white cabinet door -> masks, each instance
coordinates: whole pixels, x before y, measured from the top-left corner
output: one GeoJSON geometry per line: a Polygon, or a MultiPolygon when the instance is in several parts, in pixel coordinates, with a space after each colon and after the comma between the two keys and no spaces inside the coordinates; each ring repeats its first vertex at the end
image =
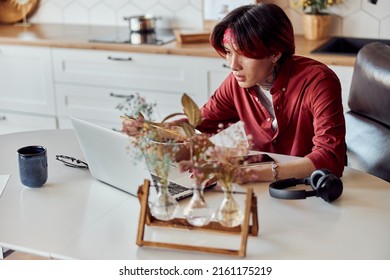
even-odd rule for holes
{"type": "Polygon", "coordinates": [[[120,116],[122,113],[117,107],[118,104],[123,102],[127,96],[136,93],[145,98],[147,102],[157,104],[154,110],[155,116],[155,120],[160,120],[171,113],[182,112],[181,97],[181,93],[177,93],[143,90],[135,91],[131,89],[100,87],[77,85],[58,84],[56,87],[58,110],[58,114],[60,118],[60,128],[68,127],[68,123],[65,119],[72,116],[81,118],[102,124],[107,127],[115,129],[120,129],[121,123],[120,116]]]}
{"type": "Polygon", "coordinates": [[[53,116],[55,113],[55,103],[54,98],[50,48],[42,47],[35,47],[0,45],[0,109],[15,112],[27,112],[53,116]]]}
{"type": "Polygon", "coordinates": [[[56,129],[56,118],[52,116],[44,117],[19,113],[18,114],[6,112],[0,112],[0,134],[13,133],[17,132],[37,130],[50,129],[56,129]]]}
{"type": "Polygon", "coordinates": [[[206,86],[207,96],[210,97],[228,75],[230,72],[230,68],[227,64],[225,60],[221,58],[204,58],[201,60],[204,66],[202,67],[203,71],[203,78],[206,82],[206,86]]]}

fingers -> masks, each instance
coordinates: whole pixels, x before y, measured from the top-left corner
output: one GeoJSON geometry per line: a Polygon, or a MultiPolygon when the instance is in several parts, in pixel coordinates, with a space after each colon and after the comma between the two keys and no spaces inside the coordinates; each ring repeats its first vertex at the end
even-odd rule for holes
{"type": "Polygon", "coordinates": [[[144,121],[141,119],[142,120],[132,119],[123,119],[122,122],[122,132],[130,136],[138,136],[142,127],[144,121]]]}

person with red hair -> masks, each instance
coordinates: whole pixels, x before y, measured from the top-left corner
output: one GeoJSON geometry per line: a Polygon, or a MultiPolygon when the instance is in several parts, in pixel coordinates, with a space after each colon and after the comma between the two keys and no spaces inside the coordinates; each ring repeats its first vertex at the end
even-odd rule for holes
{"type": "Polygon", "coordinates": [[[345,123],[341,95],[341,87],[339,79],[333,71],[325,65],[312,59],[296,55],[293,26],[284,11],[276,4],[253,4],[239,7],[233,10],[214,27],[209,41],[221,56],[225,58],[232,71],[201,110],[203,121],[198,128],[201,132],[215,133],[222,123],[225,127],[238,121],[242,121],[247,134],[252,136],[253,148],[261,151],[296,156],[300,157],[290,162],[268,165],[261,165],[249,169],[246,176],[240,179],[241,183],[251,181],[266,181],[294,177],[307,177],[316,169],[326,168],[341,178],[346,160],[345,139],[345,123]]]}
{"type": "MultiPolygon", "coordinates": [[[[245,183],[255,181],[269,181],[293,177],[297,178],[308,177],[316,169],[326,169],[341,178],[346,163],[345,124],[342,102],[340,81],[334,72],[321,62],[295,54],[295,46],[293,26],[284,11],[275,4],[260,3],[241,6],[228,13],[214,28],[210,37],[210,43],[221,56],[225,58],[232,71],[201,109],[203,121],[196,129],[207,134],[215,134],[221,130],[221,125],[225,128],[239,121],[243,123],[246,134],[251,136],[253,150],[296,156],[298,158],[288,162],[247,166],[241,177],[237,179],[238,183],[245,183]]],[[[134,124],[124,123],[124,131],[130,135],[134,124]]]]}

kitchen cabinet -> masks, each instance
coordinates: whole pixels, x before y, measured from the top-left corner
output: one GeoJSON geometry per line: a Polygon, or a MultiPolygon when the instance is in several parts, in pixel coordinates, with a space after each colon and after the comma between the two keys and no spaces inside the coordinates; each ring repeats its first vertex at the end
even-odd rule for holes
{"type": "Polygon", "coordinates": [[[56,128],[54,89],[51,62],[51,53],[50,48],[46,47],[12,46],[10,45],[0,45],[0,133],[17,132],[17,131],[48,128],[56,128]]]}
{"type": "Polygon", "coordinates": [[[208,98],[206,82],[201,81],[205,71],[203,61],[195,57],[171,55],[132,53],[112,51],[70,49],[64,49],[54,48],[53,54],[54,78],[60,128],[70,127],[69,116],[79,117],[111,128],[120,129],[120,111],[115,108],[127,95],[138,93],[149,102],[156,102],[160,119],[171,113],[182,111],[181,100],[182,93],[187,93],[199,104],[203,104],[208,98]]]}
{"type": "Polygon", "coordinates": [[[206,84],[206,90],[208,94],[208,97],[210,97],[228,75],[230,72],[230,68],[227,64],[224,59],[220,58],[203,58],[201,63],[204,63],[204,67],[202,67],[203,71],[203,75],[204,75],[202,79],[206,84]]]}
{"type": "Polygon", "coordinates": [[[11,113],[3,111],[0,111],[0,134],[20,132],[23,131],[41,130],[48,129],[55,129],[57,125],[55,117],[50,117],[19,113],[11,113]]]}
{"type": "Polygon", "coordinates": [[[166,92],[142,90],[126,89],[114,87],[104,87],[62,84],[56,84],[56,91],[58,102],[59,128],[67,128],[71,127],[69,116],[75,116],[105,127],[116,130],[121,129],[121,123],[120,118],[121,112],[116,108],[119,103],[123,102],[128,95],[138,93],[149,102],[154,102],[158,105],[155,109],[156,119],[160,119],[174,112],[181,112],[181,92],[166,92]]]}

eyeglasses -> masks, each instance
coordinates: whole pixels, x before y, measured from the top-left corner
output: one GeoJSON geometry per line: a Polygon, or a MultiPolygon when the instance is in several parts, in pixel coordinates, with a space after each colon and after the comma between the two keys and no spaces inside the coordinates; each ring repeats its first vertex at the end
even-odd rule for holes
{"type": "Polygon", "coordinates": [[[87,169],[89,168],[87,163],[78,159],[71,157],[63,155],[56,155],[56,160],[63,162],[65,165],[71,167],[76,168],[87,169]]]}

